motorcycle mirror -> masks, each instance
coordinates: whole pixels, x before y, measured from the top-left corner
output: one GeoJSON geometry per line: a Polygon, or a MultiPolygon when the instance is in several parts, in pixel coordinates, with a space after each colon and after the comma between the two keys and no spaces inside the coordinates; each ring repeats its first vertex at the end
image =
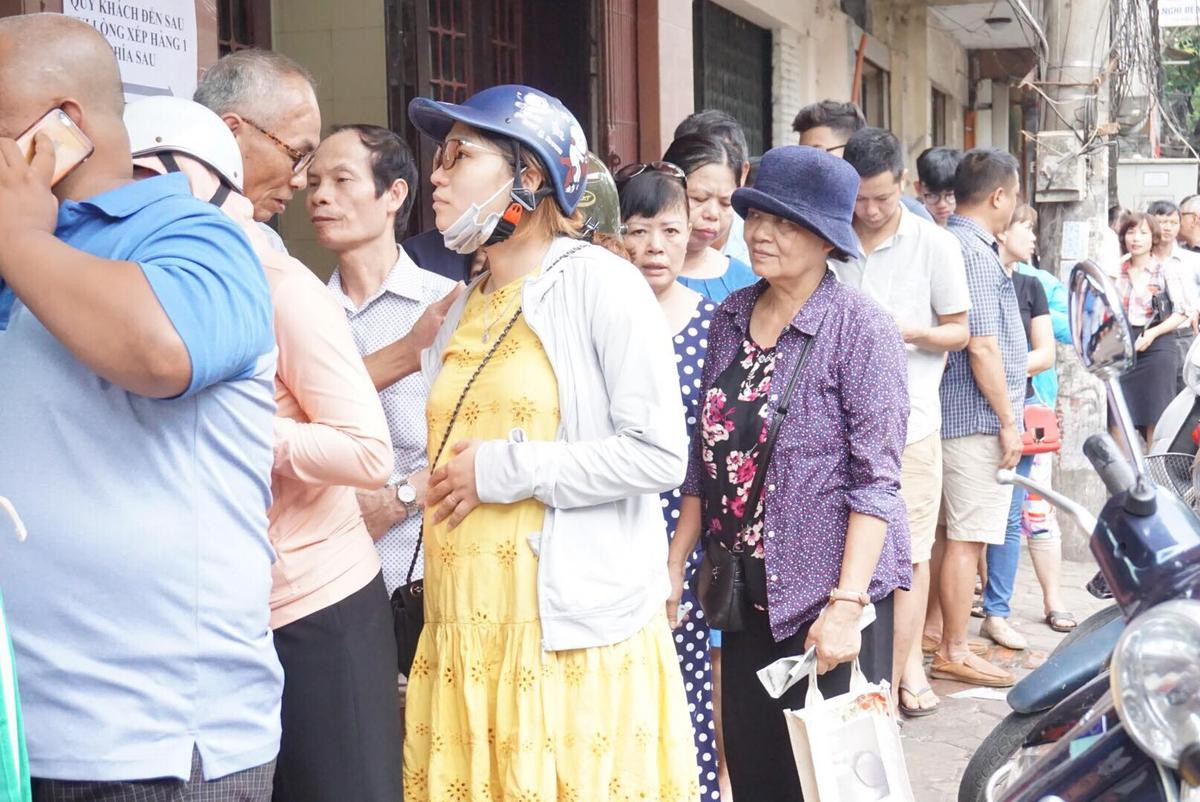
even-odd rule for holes
{"type": "Polygon", "coordinates": [[[1113,377],[1118,377],[1132,366],[1134,361],[1134,342],[1119,294],[1109,278],[1094,262],[1085,261],[1079,263],[1072,269],[1069,280],[1070,297],[1069,314],[1074,347],[1085,367],[1090,373],[1105,381],[1113,377]]]}
{"type": "Polygon", "coordinates": [[[1111,280],[1098,265],[1089,260],[1077,263],[1071,271],[1069,279],[1069,318],[1074,347],[1085,368],[1093,375],[1105,382],[1114,419],[1118,422],[1127,449],[1137,473],[1139,487],[1146,487],[1144,457],[1140,436],[1132,422],[1119,380],[1121,375],[1133,365],[1135,358],[1134,341],[1119,293],[1111,280]]]}

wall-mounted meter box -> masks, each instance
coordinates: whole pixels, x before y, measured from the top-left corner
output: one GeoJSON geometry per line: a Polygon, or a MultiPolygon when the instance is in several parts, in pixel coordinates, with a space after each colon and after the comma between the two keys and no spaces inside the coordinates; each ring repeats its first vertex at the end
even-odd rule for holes
{"type": "Polygon", "coordinates": [[[1171,158],[1153,159],[1132,158],[1120,160],[1118,164],[1118,197],[1122,206],[1135,211],[1144,211],[1149,204],[1158,200],[1168,200],[1178,204],[1183,198],[1197,193],[1197,184],[1200,161],[1193,159],[1179,159],[1171,158]]]}

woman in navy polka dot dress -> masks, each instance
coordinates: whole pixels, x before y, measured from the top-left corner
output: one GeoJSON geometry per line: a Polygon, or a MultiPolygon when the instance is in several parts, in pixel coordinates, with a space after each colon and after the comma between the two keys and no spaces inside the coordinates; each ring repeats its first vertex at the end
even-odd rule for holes
{"type": "MultiPolygon", "coordinates": [[[[711,318],[716,307],[699,293],[676,282],[684,261],[689,234],[689,217],[684,172],[660,162],[653,165],[631,165],[617,175],[622,218],[627,228],[623,240],[631,261],[642,271],[659,301],[674,336],[674,346],[689,437],[695,429],[702,368],[711,318]]],[[[701,802],[720,801],[716,742],[713,720],[711,667],[708,648],[709,630],[696,599],[686,590],[680,608],[688,608],[683,625],[673,631],[695,731],[701,802]]],[[[680,491],[664,492],[662,501],[668,532],[673,534],[679,513],[680,491]]],[[[699,561],[695,553],[689,563],[689,574],[699,561]]]]}

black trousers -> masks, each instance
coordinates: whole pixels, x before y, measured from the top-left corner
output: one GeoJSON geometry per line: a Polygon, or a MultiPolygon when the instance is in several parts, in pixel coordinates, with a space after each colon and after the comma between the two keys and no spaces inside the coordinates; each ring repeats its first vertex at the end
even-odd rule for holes
{"type": "Polygon", "coordinates": [[[397,682],[398,666],[391,607],[381,573],[361,590],[335,604],[274,631],[275,645],[284,670],[282,710],[282,739],[274,781],[273,802],[396,802],[402,798],[402,749],[397,682]]]}
{"type": "MultiPolygon", "coordinates": [[[[739,632],[724,632],[722,636],[722,698],[725,751],[734,799],[758,802],[800,802],[803,798],[786,725],[782,710],[803,708],[808,682],[804,679],[777,700],[768,695],[756,675],[757,671],[778,659],[802,654],[810,625],[805,625],[794,635],[778,643],[771,634],[766,612],[754,611],[748,617],[746,628],[739,632]]],[[[860,664],[868,681],[892,680],[893,596],[876,603],[876,621],[863,632],[860,664]]],[[[818,685],[825,697],[846,693],[849,689],[851,663],[846,663],[820,677],[818,685]]]]}

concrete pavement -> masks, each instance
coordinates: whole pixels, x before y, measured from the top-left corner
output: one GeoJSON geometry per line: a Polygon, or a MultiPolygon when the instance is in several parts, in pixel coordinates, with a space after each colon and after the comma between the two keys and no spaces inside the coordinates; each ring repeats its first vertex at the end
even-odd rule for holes
{"type": "MultiPolygon", "coordinates": [[[[976,746],[1008,712],[1007,705],[1001,701],[950,698],[950,694],[971,687],[954,682],[935,680],[930,684],[942,701],[938,713],[923,718],[905,720],[902,736],[916,802],[956,802],[959,779],[976,746]]],[[[1064,635],[1053,631],[1042,622],[1042,597],[1027,552],[1023,550],[1012,606],[1012,624],[1030,640],[1030,648],[1020,654],[995,645],[988,658],[1013,670],[1021,677],[1040,664],[1064,635]]],[[[1083,586],[1097,572],[1094,563],[1063,562],[1063,598],[1080,621],[1109,603],[1093,598],[1083,586]]],[[[981,619],[972,619],[972,632],[977,633],[981,619]]]]}

